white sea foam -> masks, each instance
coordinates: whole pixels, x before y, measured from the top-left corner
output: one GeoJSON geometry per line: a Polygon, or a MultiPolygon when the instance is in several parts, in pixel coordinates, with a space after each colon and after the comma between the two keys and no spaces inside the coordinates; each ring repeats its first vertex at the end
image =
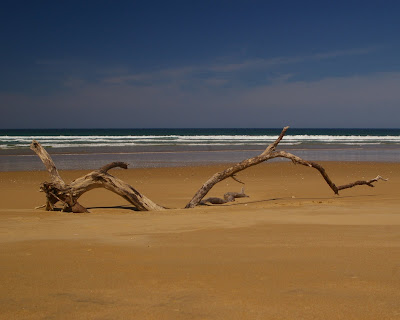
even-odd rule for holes
{"type": "MultiPolygon", "coordinates": [[[[45,146],[56,148],[63,147],[79,147],[83,148],[94,147],[104,147],[113,146],[118,147],[148,145],[186,145],[190,146],[223,145],[264,145],[273,141],[278,137],[275,135],[148,135],[150,136],[140,135],[106,136],[69,136],[63,135],[61,136],[0,136],[0,148],[5,149],[22,147],[26,147],[35,139],[45,146]]],[[[372,136],[368,135],[364,136],[356,135],[286,135],[281,143],[286,145],[313,144],[319,144],[360,145],[387,144],[400,144],[400,136],[372,136]]]]}

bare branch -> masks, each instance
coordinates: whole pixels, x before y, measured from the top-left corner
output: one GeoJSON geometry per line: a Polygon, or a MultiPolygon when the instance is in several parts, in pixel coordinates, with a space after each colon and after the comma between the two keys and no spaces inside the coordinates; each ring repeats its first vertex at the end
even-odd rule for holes
{"type": "Polygon", "coordinates": [[[240,180],[236,177],[237,176],[233,174],[231,177],[232,179],[241,184],[246,184],[240,180]]]}
{"type": "Polygon", "coordinates": [[[273,155],[273,151],[277,146],[284,136],[289,127],[285,127],[275,142],[269,145],[264,152],[257,156],[243,161],[230,167],[223,171],[215,174],[203,184],[201,188],[199,189],[185,208],[192,208],[198,205],[200,202],[207,194],[212,188],[216,184],[224,180],[229,177],[231,177],[237,173],[250,167],[275,157],[273,155]]]}
{"type": "Polygon", "coordinates": [[[314,162],[304,160],[301,158],[290,153],[283,151],[276,151],[272,154],[276,157],[281,157],[286,158],[292,160],[292,162],[296,164],[300,164],[305,166],[314,168],[318,170],[326,182],[336,195],[337,193],[338,195],[338,189],[337,187],[330,178],[327,174],[324,168],[320,165],[314,162]]]}
{"type": "Polygon", "coordinates": [[[385,179],[378,175],[376,178],[366,181],[357,181],[344,185],[340,186],[336,186],[330,178],[323,167],[315,162],[309,161],[304,160],[299,157],[284,151],[277,151],[272,154],[277,157],[281,157],[286,158],[291,160],[295,163],[314,168],[318,170],[326,182],[336,195],[338,195],[340,190],[351,188],[356,186],[365,185],[372,187],[374,187],[373,183],[379,180],[387,181],[389,179],[385,179]]]}
{"type": "Polygon", "coordinates": [[[124,162],[112,162],[100,168],[98,171],[102,173],[107,173],[107,171],[113,168],[118,167],[125,169],[129,168],[128,167],[128,164],[124,162]]]}
{"type": "Polygon", "coordinates": [[[46,193],[47,202],[46,205],[46,210],[54,210],[54,205],[59,201],[63,203],[63,210],[79,213],[88,212],[86,208],[79,204],[77,200],[82,194],[95,188],[104,188],[113,192],[119,195],[142,211],[157,210],[164,210],[165,208],[156,204],[129,185],[121,180],[109,174],[107,171],[113,168],[118,167],[126,169],[128,164],[121,162],[113,162],[104,166],[98,170],[96,170],[67,184],[62,180],[53,161],[50,156],[38,141],[33,141],[30,148],[38,155],[46,167],[52,179],[52,183],[44,182],[41,186],[41,190],[46,193]]]}
{"type": "Polygon", "coordinates": [[[45,149],[41,146],[41,144],[34,140],[33,140],[30,146],[30,149],[34,151],[39,157],[42,161],[50,175],[51,179],[54,183],[57,183],[63,186],[65,183],[59,174],[57,169],[52,159],[45,149]]]}
{"type": "Polygon", "coordinates": [[[321,174],[325,181],[335,194],[338,194],[340,190],[353,187],[359,185],[365,185],[372,186],[372,183],[378,180],[363,181],[359,181],[338,187],[335,184],[330,178],[323,167],[317,163],[311,161],[307,161],[290,153],[283,151],[275,151],[275,149],[284,136],[289,127],[285,127],[275,142],[269,145],[260,155],[243,161],[230,167],[225,170],[215,174],[203,184],[199,190],[195,194],[191,200],[186,206],[185,208],[192,208],[198,205],[207,193],[212,189],[214,185],[228,178],[233,176],[237,173],[250,167],[271,159],[279,157],[290,159],[293,163],[302,165],[316,169],[321,174]]]}
{"type": "Polygon", "coordinates": [[[355,182],[344,185],[338,187],[338,190],[341,190],[354,187],[355,186],[362,185],[366,185],[370,187],[374,187],[373,183],[378,181],[379,180],[388,181],[388,179],[385,179],[379,175],[375,178],[367,181],[363,180],[355,181],[355,182]]]}
{"type": "Polygon", "coordinates": [[[275,150],[277,146],[283,138],[285,136],[286,132],[286,131],[291,127],[288,126],[284,127],[278,138],[277,137],[276,141],[269,145],[262,154],[263,155],[267,154],[275,150]]]}
{"type": "Polygon", "coordinates": [[[117,178],[108,173],[104,173],[98,170],[96,170],[71,182],[70,187],[73,191],[74,198],[78,199],[80,196],[89,191],[96,188],[104,188],[119,195],[132,204],[140,211],[157,211],[164,210],[165,208],[156,204],[131,186],[120,179],[117,178]]]}

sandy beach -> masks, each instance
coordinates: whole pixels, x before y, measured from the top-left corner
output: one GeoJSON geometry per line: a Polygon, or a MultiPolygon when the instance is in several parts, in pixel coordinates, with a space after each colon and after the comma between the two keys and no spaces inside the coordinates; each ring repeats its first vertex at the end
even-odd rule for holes
{"type": "MultiPolygon", "coordinates": [[[[33,209],[44,203],[44,194],[38,192],[39,184],[49,178],[46,171],[18,172],[0,172],[0,319],[400,319],[400,163],[356,162],[322,162],[334,182],[341,184],[361,179],[371,179],[378,175],[389,178],[388,182],[379,181],[374,189],[363,186],[343,191],[336,197],[315,170],[285,162],[273,162],[252,167],[239,174],[238,178],[245,182],[245,191],[250,196],[229,204],[182,209],[205,180],[227,165],[211,166],[116,170],[110,172],[133,186],[155,202],[172,209],[162,212],[138,212],[122,198],[103,189],[92,190],[79,201],[91,211],[85,215],[33,209]]],[[[216,186],[209,195],[221,197],[227,191],[240,191],[241,185],[230,178],[216,186]]],[[[89,171],[62,171],[61,175],[67,182],[89,171]]]]}

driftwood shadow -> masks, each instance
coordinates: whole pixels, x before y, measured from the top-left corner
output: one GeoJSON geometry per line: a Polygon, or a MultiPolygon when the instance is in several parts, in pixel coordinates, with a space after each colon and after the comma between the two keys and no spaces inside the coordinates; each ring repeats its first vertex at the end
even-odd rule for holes
{"type": "Polygon", "coordinates": [[[203,204],[203,206],[222,206],[226,207],[233,206],[237,206],[251,204],[261,203],[265,203],[273,201],[286,201],[291,200],[312,201],[323,201],[340,199],[353,198],[366,198],[375,197],[378,195],[370,194],[368,195],[353,195],[343,196],[339,195],[334,197],[312,198],[300,197],[294,197],[296,198],[289,197],[271,198],[267,199],[250,201],[242,202],[232,202],[218,205],[212,204],[203,204]]]}
{"type": "Polygon", "coordinates": [[[87,207],[87,209],[120,209],[132,211],[139,212],[140,210],[133,206],[128,206],[121,205],[117,206],[97,206],[87,207]]]}

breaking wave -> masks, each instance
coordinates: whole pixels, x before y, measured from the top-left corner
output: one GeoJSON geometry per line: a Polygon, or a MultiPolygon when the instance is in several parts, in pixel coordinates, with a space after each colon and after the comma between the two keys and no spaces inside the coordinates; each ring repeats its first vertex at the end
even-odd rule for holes
{"type": "MultiPolygon", "coordinates": [[[[0,136],[0,149],[24,148],[28,147],[32,140],[35,139],[45,146],[55,148],[68,148],[72,147],[83,148],[99,147],[150,146],[168,145],[206,146],[224,146],[245,145],[249,146],[256,145],[265,145],[274,141],[278,135],[227,135],[219,134],[211,135],[207,134],[203,135],[186,135],[172,134],[170,135],[37,135],[4,135],[0,136]]],[[[392,145],[400,145],[400,135],[338,135],[316,134],[301,134],[293,135],[287,134],[281,143],[283,145],[361,145],[377,145],[381,144],[392,145]]]]}

